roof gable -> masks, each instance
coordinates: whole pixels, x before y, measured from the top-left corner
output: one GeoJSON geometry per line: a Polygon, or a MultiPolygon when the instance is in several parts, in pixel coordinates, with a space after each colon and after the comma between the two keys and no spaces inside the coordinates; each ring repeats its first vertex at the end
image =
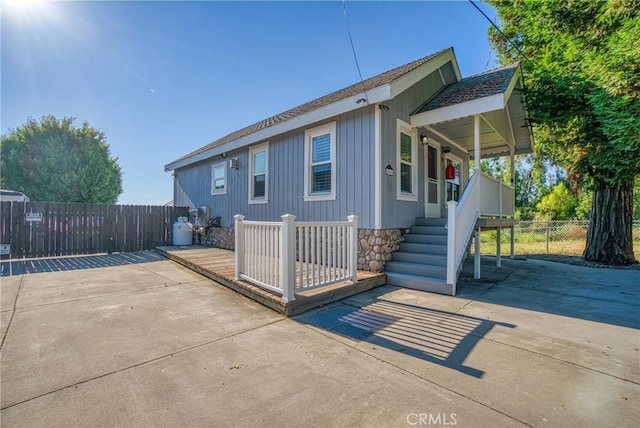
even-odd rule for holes
{"type": "Polygon", "coordinates": [[[463,103],[498,94],[505,92],[517,70],[519,63],[514,63],[509,65],[464,78],[458,82],[449,85],[413,112],[413,115],[440,108],[463,103]]]}

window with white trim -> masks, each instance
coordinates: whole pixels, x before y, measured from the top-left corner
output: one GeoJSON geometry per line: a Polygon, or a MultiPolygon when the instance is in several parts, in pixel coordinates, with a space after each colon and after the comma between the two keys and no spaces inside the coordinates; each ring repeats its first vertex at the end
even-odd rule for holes
{"type": "Polygon", "coordinates": [[[409,124],[398,119],[397,122],[397,200],[418,201],[418,156],[417,139],[414,131],[409,124]]]}
{"type": "Polygon", "coordinates": [[[332,200],[336,200],[336,121],[328,124],[311,129],[305,131],[305,172],[304,183],[305,189],[304,200],[309,201],[332,200]]]}
{"type": "Polygon", "coordinates": [[[249,179],[249,204],[268,203],[268,143],[264,143],[250,148],[249,153],[250,158],[249,179]]]}
{"type": "Polygon", "coordinates": [[[211,194],[214,195],[222,194],[226,194],[227,184],[227,173],[226,162],[225,161],[212,165],[211,182],[211,194]]]}

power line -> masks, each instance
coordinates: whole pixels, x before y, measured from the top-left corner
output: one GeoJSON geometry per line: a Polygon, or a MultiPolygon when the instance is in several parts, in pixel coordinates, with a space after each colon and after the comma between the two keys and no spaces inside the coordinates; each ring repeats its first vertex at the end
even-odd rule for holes
{"type": "Polygon", "coordinates": [[[524,59],[530,62],[530,60],[519,47],[515,44],[511,42],[511,41],[503,32],[485,13],[485,12],[476,5],[473,0],[468,0],[487,20],[496,30],[500,33],[507,43],[512,45],[524,59]]]}
{"type": "Polygon", "coordinates": [[[350,31],[347,17],[346,4],[346,0],[343,0],[343,12],[344,20],[347,31],[355,62],[360,79],[363,89],[367,106],[370,106],[368,96],[358,61],[354,45],[350,31]]]}

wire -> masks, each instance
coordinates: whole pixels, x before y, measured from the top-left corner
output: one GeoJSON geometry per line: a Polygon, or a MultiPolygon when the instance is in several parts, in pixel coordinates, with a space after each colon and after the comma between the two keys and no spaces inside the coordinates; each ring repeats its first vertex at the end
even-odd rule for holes
{"type": "Polygon", "coordinates": [[[511,42],[511,41],[503,32],[485,13],[482,9],[479,8],[477,4],[475,4],[473,0],[469,0],[470,3],[481,13],[496,30],[500,33],[507,43],[512,45],[518,52],[523,58],[530,62],[532,62],[517,45],[511,42]]]}
{"type": "Polygon", "coordinates": [[[368,107],[370,105],[367,92],[364,83],[360,67],[358,61],[354,45],[349,26],[347,17],[346,4],[346,0],[342,0],[343,8],[343,12],[344,20],[347,31],[355,62],[360,79],[362,85],[365,98],[368,107]]]}

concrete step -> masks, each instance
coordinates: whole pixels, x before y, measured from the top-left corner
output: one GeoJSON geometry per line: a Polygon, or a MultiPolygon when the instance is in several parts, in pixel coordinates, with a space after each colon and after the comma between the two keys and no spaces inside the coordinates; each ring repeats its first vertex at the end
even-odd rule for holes
{"type": "Polygon", "coordinates": [[[385,268],[386,273],[390,273],[390,272],[407,274],[427,277],[441,279],[446,279],[446,267],[415,263],[407,262],[395,261],[388,261],[385,268]]]}
{"type": "Polygon", "coordinates": [[[387,272],[387,284],[392,285],[409,288],[425,291],[448,295],[453,295],[452,286],[448,285],[445,281],[441,279],[393,272],[387,272]]]}
{"type": "Polygon", "coordinates": [[[447,235],[447,229],[442,226],[412,226],[410,229],[411,234],[436,235],[447,235]]]}
{"type": "Polygon", "coordinates": [[[447,252],[447,246],[438,244],[425,244],[406,242],[402,242],[399,246],[400,251],[407,252],[422,254],[437,254],[446,256],[447,252]]]}
{"type": "Polygon", "coordinates": [[[447,219],[445,218],[416,218],[415,221],[415,225],[420,226],[443,226],[447,223],[447,219]]]}
{"type": "Polygon", "coordinates": [[[415,263],[427,264],[429,265],[446,267],[446,255],[436,254],[425,254],[413,253],[409,252],[397,251],[392,254],[392,261],[406,262],[415,263]]]}
{"type": "Polygon", "coordinates": [[[414,243],[428,244],[432,244],[447,245],[447,235],[431,235],[413,234],[409,233],[404,235],[405,242],[414,243]]]}

